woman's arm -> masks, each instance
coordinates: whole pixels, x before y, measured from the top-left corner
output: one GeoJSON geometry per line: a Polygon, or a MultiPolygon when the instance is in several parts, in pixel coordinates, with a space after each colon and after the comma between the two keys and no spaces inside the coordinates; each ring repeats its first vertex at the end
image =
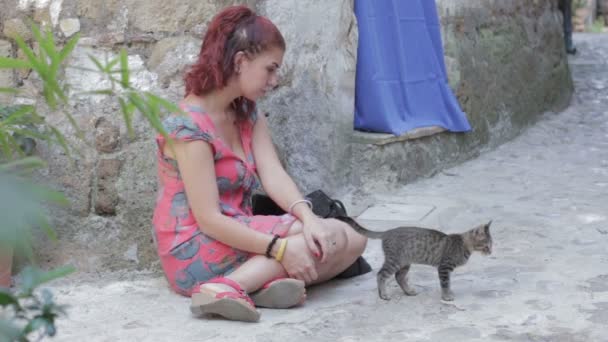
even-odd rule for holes
{"type": "Polygon", "coordinates": [[[212,149],[208,143],[203,141],[181,142],[176,141],[173,145],[173,153],[178,163],[179,168],[185,187],[188,203],[201,230],[207,235],[226,244],[242,250],[259,254],[264,254],[273,236],[250,229],[241,223],[222,214],[219,205],[219,194],[217,186],[212,149]]]}
{"type": "MultiPolygon", "coordinates": [[[[281,164],[272,141],[265,117],[259,115],[253,130],[252,146],[259,177],[265,191],[275,203],[277,203],[283,210],[288,211],[290,206],[296,201],[304,199],[293,180],[287,173],[281,164]]],[[[291,213],[299,219],[303,224],[303,231],[309,250],[318,257],[322,257],[321,262],[325,262],[328,257],[334,252],[329,247],[336,239],[322,225],[319,219],[305,203],[302,202],[292,207],[291,213]]]]}
{"type": "MultiPolygon", "coordinates": [[[[264,190],[277,205],[287,212],[291,204],[298,200],[304,199],[293,180],[287,173],[280,162],[270,136],[270,132],[267,125],[266,120],[263,116],[258,116],[253,133],[253,151],[256,163],[258,174],[264,190]]],[[[310,216],[314,215],[304,202],[293,207],[293,213],[299,220],[303,221],[310,216]]]]}

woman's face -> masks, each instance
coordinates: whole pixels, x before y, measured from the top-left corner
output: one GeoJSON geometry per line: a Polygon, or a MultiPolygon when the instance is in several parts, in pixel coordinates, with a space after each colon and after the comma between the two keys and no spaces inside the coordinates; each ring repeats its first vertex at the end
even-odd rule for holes
{"type": "Polygon", "coordinates": [[[237,78],[240,89],[244,97],[250,100],[255,101],[277,86],[278,84],[278,69],[282,63],[284,51],[278,48],[271,48],[256,55],[250,59],[244,56],[237,63],[237,78]]]}

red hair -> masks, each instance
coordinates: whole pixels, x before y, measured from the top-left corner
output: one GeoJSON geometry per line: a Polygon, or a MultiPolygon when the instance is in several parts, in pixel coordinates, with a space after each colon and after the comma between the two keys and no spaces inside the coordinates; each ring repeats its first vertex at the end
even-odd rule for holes
{"type": "MultiPolygon", "coordinates": [[[[269,19],[258,15],[246,6],[240,5],[228,7],[216,15],[211,21],[205,34],[197,62],[193,65],[185,76],[186,95],[191,94],[202,96],[216,89],[220,89],[226,86],[229,79],[235,73],[234,66],[234,56],[239,52],[244,52],[248,57],[252,57],[270,48],[279,48],[285,51],[285,41],[279,30],[269,19]]],[[[255,106],[253,101],[240,97],[231,104],[239,117],[248,116],[255,106]]]]}

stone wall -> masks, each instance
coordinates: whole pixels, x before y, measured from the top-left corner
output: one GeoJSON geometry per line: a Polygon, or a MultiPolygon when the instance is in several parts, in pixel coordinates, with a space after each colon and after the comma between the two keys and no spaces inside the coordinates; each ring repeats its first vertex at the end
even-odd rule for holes
{"type": "Polygon", "coordinates": [[[387,144],[383,136],[378,137],[355,135],[351,159],[357,167],[351,169],[350,183],[357,187],[376,187],[409,182],[419,177],[433,174],[448,166],[476,156],[482,149],[490,148],[514,137],[537,119],[540,113],[561,108],[568,104],[572,93],[572,83],[564,50],[561,21],[561,14],[557,9],[557,1],[462,1],[438,0],[437,4],[441,19],[446,65],[450,84],[456,95],[472,126],[472,132],[464,134],[443,133],[414,140],[387,144]]]}
{"type": "MultiPolygon", "coordinates": [[[[473,132],[466,134],[439,134],[424,138],[385,144],[374,135],[359,134],[352,131],[357,38],[358,33],[351,0],[256,0],[240,1],[218,0],[109,0],[101,3],[95,0],[0,0],[0,56],[20,56],[10,38],[17,32],[29,39],[26,22],[28,17],[53,28],[60,42],[79,31],[82,37],[69,62],[71,66],[91,68],[90,54],[102,60],[113,58],[122,47],[128,50],[133,83],[142,90],[148,90],[176,102],[183,96],[182,72],[195,58],[208,21],[220,8],[233,3],[244,3],[272,19],[283,32],[288,44],[279,89],[259,104],[261,112],[268,116],[283,163],[305,191],[321,187],[337,196],[355,188],[364,190],[375,186],[389,186],[410,181],[476,155],[480,150],[512,138],[544,112],[567,104],[572,89],[561,36],[560,18],[555,1],[503,0],[490,1],[464,0],[437,0],[442,23],[450,83],[474,127],[473,132]]],[[[60,237],[59,243],[49,243],[42,238],[38,247],[42,260],[53,265],[71,263],[81,270],[159,268],[151,238],[151,216],[156,194],[155,149],[153,130],[139,117],[132,137],[127,134],[116,101],[98,96],[75,96],[80,92],[103,88],[107,83],[99,75],[76,68],[68,68],[64,74],[73,96],[70,105],[75,118],[86,134],[84,140],[69,139],[81,153],[67,157],[59,147],[38,144],[37,151],[50,165],[39,176],[66,193],[72,201],[71,208],[52,212],[60,237]]],[[[41,97],[36,91],[39,80],[27,71],[12,72],[0,71],[0,86],[17,86],[24,91],[16,98],[0,98],[1,103],[33,103],[41,97]]],[[[63,128],[68,136],[76,136],[63,116],[56,113],[46,113],[47,120],[63,128]]]]}

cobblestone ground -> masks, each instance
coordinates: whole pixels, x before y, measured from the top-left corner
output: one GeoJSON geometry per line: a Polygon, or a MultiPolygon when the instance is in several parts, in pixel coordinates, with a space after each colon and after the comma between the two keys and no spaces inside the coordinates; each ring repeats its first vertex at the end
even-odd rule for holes
{"type": "MultiPolygon", "coordinates": [[[[379,300],[376,290],[375,272],[350,280],[333,282],[310,289],[307,303],[299,308],[288,310],[264,310],[260,324],[248,324],[190,317],[187,300],[169,292],[163,279],[143,276],[92,282],[68,281],[54,286],[59,301],[71,304],[70,318],[60,320],[57,341],[394,341],[608,341],[608,35],[575,35],[580,54],[570,59],[576,90],[571,106],[561,113],[546,113],[540,121],[517,138],[464,164],[388,193],[373,195],[375,204],[423,205],[434,209],[419,223],[451,232],[463,231],[473,225],[493,219],[494,253],[489,257],[475,255],[453,275],[452,284],[457,300],[450,304],[441,301],[438,280],[434,269],[424,266],[412,266],[410,282],[417,288],[419,296],[403,297],[395,282],[388,283],[392,301],[379,300]]],[[[378,241],[370,241],[365,254],[376,271],[383,262],[378,241]]],[[[366,224],[372,228],[388,224],[367,219],[366,224]]]]}

